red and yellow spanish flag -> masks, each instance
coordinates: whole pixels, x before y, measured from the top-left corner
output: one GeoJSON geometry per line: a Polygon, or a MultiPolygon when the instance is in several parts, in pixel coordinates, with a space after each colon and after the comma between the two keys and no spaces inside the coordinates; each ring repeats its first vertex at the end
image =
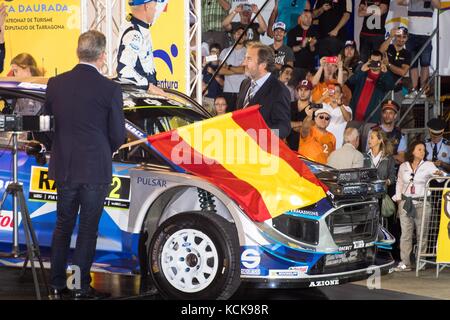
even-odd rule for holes
{"type": "Polygon", "coordinates": [[[164,157],[177,166],[197,176],[204,178],[222,190],[239,205],[251,219],[261,222],[282,214],[287,211],[304,207],[315,203],[326,196],[324,187],[308,168],[287,145],[278,138],[267,126],[259,112],[259,105],[192,124],[167,132],[148,137],[149,143],[164,157]]]}

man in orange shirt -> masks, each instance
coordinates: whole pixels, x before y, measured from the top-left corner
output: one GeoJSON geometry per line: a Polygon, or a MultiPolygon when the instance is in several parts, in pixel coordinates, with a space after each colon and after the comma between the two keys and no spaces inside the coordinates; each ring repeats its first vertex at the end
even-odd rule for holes
{"type": "Polygon", "coordinates": [[[304,119],[300,137],[299,154],[307,158],[326,165],[329,154],[335,150],[336,146],[336,140],[334,135],[330,132],[326,130],[330,122],[331,116],[330,112],[327,110],[322,108],[315,111],[313,121],[313,110],[306,111],[308,116],[304,119]]]}

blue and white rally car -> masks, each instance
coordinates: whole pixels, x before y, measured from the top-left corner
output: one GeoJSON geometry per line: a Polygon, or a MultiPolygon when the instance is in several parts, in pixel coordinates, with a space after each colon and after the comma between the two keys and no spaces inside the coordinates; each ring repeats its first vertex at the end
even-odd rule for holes
{"type": "MultiPolygon", "coordinates": [[[[242,281],[250,281],[259,287],[300,286],[312,287],[331,285],[368,277],[375,272],[387,273],[394,263],[389,250],[394,238],[380,226],[379,199],[384,191],[384,182],[376,179],[376,169],[334,170],[328,167],[304,160],[311,170],[330,190],[328,197],[310,206],[289,211],[275,218],[262,222],[255,222],[223,191],[200,177],[177,171],[144,142],[121,150],[113,156],[113,179],[100,223],[95,268],[106,271],[150,275],[162,296],[174,299],[227,299],[234,293],[242,281]]],[[[136,141],[150,135],[209,118],[210,114],[193,100],[181,94],[172,99],[158,98],[138,89],[124,88],[123,94],[128,142],[136,141]]],[[[51,238],[56,218],[56,191],[53,181],[48,179],[47,166],[22,150],[19,155],[19,180],[23,185],[33,225],[43,252],[51,245],[51,238]]],[[[39,108],[45,98],[45,84],[4,81],[0,83],[0,108],[3,113],[13,113],[17,105],[25,103],[39,108]]],[[[4,191],[11,179],[11,158],[9,133],[3,131],[0,142],[0,193],[4,191]]],[[[13,225],[11,201],[9,198],[0,212],[0,250],[10,251],[13,225]]],[[[51,135],[30,132],[24,134],[23,146],[31,139],[39,140],[47,145],[46,158],[51,157],[50,143],[51,135]]],[[[20,244],[26,243],[20,226],[19,232],[20,244]]],[[[2,265],[12,265],[15,261],[0,259],[2,265]]],[[[75,244],[75,234],[71,246],[75,244]]]]}

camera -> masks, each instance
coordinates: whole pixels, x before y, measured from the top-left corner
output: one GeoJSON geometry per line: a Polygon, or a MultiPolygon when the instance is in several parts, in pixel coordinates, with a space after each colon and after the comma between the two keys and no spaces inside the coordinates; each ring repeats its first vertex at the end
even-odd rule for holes
{"type": "Polygon", "coordinates": [[[382,68],[381,67],[381,61],[370,61],[369,66],[368,64],[369,68],[374,69],[382,68]]]}
{"type": "Polygon", "coordinates": [[[252,11],[252,7],[251,4],[243,4],[243,11],[252,11]]]}
{"type": "Polygon", "coordinates": [[[53,120],[53,116],[43,116],[45,115],[37,116],[30,116],[12,115],[8,115],[0,114],[0,132],[15,132],[28,131],[47,132],[52,130],[54,122],[53,120]]]}

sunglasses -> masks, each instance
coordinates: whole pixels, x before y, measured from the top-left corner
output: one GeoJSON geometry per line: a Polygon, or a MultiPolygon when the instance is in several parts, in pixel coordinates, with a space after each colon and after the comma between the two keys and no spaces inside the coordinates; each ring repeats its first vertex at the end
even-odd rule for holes
{"type": "Polygon", "coordinates": [[[318,117],[319,119],[329,121],[330,119],[331,118],[326,116],[320,115],[318,117]]]}

